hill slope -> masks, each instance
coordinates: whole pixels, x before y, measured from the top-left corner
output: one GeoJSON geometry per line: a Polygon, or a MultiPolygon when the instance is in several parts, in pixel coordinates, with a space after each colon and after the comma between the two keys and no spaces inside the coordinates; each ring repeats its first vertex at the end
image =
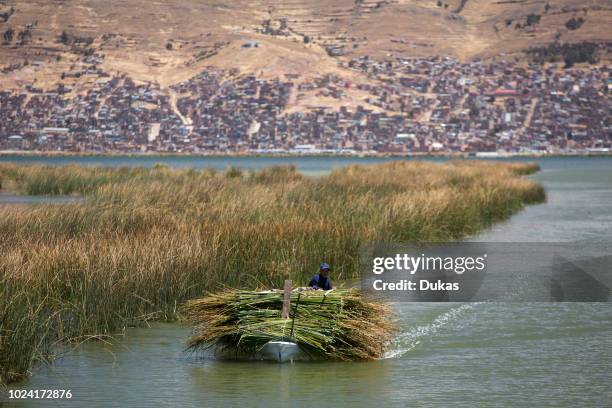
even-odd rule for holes
{"type": "Polygon", "coordinates": [[[612,0],[594,1],[559,0],[552,2],[529,0],[332,0],[286,1],[238,0],[229,2],[176,0],[163,1],[113,0],[102,2],[91,0],[0,0],[0,32],[14,31],[0,47],[0,68],[19,75],[1,75],[0,86],[9,87],[18,79],[55,83],[61,75],[90,54],[102,55],[101,67],[108,72],[124,72],[138,80],[153,80],[166,87],[191,77],[208,66],[235,68],[264,77],[295,73],[303,75],[338,72],[338,61],[366,55],[380,60],[390,54],[408,56],[450,55],[463,60],[521,51],[531,45],[553,41],[574,42],[586,40],[611,42],[612,0]],[[256,41],[257,48],[243,48],[246,41],[256,41]]]}

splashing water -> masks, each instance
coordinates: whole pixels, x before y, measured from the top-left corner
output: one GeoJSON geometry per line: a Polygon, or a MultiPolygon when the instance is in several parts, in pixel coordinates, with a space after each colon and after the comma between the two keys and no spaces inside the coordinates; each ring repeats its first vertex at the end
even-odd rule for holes
{"type": "Polygon", "coordinates": [[[429,324],[409,328],[408,330],[400,332],[396,337],[389,351],[384,356],[385,359],[398,358],[403,356],[417,347],[425,337],[432,337],[438,333],[440,329],[454,322],[478,305],[486,302],[477,302],[475,303],[467,303],[455,308],[453,308],[439,315],[429,324]]]}

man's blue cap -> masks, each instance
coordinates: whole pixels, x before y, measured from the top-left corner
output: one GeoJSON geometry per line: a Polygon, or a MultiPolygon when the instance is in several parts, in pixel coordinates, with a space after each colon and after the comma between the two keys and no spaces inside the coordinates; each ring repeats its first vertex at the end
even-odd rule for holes
{"type": "Polygon", "coordinates": [[[328,265],[330,264],[325,263],[321,263],[320,266],[320,270],[322,270],[326,269],[331,270],[330,266],[328,265]]]}

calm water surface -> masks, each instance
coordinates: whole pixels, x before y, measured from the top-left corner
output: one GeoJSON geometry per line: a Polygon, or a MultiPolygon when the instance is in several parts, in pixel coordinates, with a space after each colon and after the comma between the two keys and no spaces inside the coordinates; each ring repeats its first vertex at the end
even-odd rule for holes
{"type": "Polygon", "coordinates": [[[6,193],[0,192],[0,205],[5,204],[23,205],[42,204],[74,204],[83,202],[82,197],[73,196],[43,195],[25,195],[6,193]]]}
{"type": "MultiPolygon", "coordinates": [[[[381,361],[353,363],[303,363],[289,364],[225,362],[197,358],[183,352],[183,343],[190,330],[180,325],[158,324],[149,329],[132,329],[115,344],[89,343],[76,349],[50,367],[39,368],[31,380],[12,388],[55,388],[72,390],[74,400],[49,403],[30,401],[6,406],[78,406],[101,407],[196,406],[226,407],[235,406],[286,407],[333,406],[368,407],[612,407],[612,306],[608,303],[522,303],[468,303],[464,304],[404,304],[398,306],[400,333],[388,358],[381,361]]],[[[548,158],[539,160],[543,170],[533,177],[546,187],[549,199],[546,204],[529,207],[509,220],[474,238],[483,241],[532,242],[612,242],[612,158],[548,158]]],[[[224,168],[230,165],[252,168],[281,163],[293,163],[306,173],[321,174],[333,167],[355,162],[373,162],[381,159],[328,158],[235,158],[147,158],[80,158],[90,164],[121,165],[148,165],[163,161],[171,165],[224,168]]]]}

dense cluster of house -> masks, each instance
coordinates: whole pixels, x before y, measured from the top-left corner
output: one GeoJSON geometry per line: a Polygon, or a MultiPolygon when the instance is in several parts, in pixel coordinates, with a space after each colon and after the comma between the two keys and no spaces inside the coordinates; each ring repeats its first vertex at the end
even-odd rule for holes
{"type": "Polygon", "coordinates": [[[439,57],[426,59],[398,59],[383,63],[363,57],[349,62],[346,67],[366,73],[382,82],[381,86],[365,88],[376,97],[370,103],[408,117],[404,130],[409,150],[416,149],[454,151],[505,151],[510,152],[531,151],[606,150],[612,146],[612,120],[609,115],[612,95],[611,67],[564,70],[554,65],[545,68],[535,65],[525,67],[510,61],[460,63],[452,58],[439,57]]]}
{"type": "Polygon", "coordinates": [[[548,152],[609,150],[612,144],[612,121],[610,114],[612,82],[609,66],[564,70],[559,67],[521,66],[513,61],[473,62],[464,63],[445,57],[377,61],[363,57],[341,63],[343,68],[355,70],[370,77],[369,81],[354,84],[339,76],[327,75],[307,81],[295,76],[282,80],[265,80],[233,70],[221,71],[210,69],[169,89],[162,89],[155,83],[136,83],[125,75],[113,77],[100,71],[89,73],[98,77],[85,93],[62,85],[50,92],[26,83],[20,92],[0,91],[0,149],[118,152],[156,151],[213,153],[244,152],[430,153],[435,152],[548,152]],[[299,111],[288,109],[304,94],[339,102],[336,106],[310,106],[299,111]],[[363,96],[360,103],[350,105],[343,103],[356,94],[363,96]]]}

